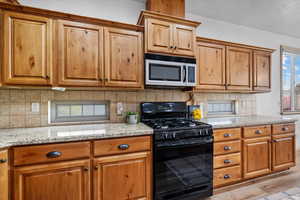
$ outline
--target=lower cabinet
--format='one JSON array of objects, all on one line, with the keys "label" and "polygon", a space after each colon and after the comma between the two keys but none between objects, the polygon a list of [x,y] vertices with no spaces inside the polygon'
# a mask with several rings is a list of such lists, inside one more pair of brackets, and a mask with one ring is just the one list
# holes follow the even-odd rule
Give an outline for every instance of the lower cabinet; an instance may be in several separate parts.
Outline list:
[{"label": "lower cabinet", "polygon": [[8,160],[8,151],[6,150],[2,150],[4,151],[0,151],[0,200],[9,200],[9,177]]},{"label": "lower cabinet", "polygon": [[75,161],[63,162],[52,164],[48,164],[36,165],[21,167],[16,168],[14,172],[14,191],[15,196],[14,200],[83,200],[90,200],[90,188],[90,160],[83,160],[81,161]]},{"label": "lower cabinet", "polygon": [[244,178],[253,178],[262,175],[267,174],[271,172],[271,137],[258,137],[260,138],[249,139],[245,139],[243,142],[243,172]]},{"label": "lower cabinet", "polygon": [[140,153],[133,153],[131,154],[111,156],[98,158],[94,160],[94,166],[95,170],[94,179],[94,192],[95,200],[151,200],[151,167],[151,161],[150,152],[142,152]]},{"label": "lower cabinet", "polygon": [[295,160],[295,136],[294,132],[289,134],[277,135],[273,136],[272,147],[272,168],[274,171],[286,169],[292,167],[296,165]]}]

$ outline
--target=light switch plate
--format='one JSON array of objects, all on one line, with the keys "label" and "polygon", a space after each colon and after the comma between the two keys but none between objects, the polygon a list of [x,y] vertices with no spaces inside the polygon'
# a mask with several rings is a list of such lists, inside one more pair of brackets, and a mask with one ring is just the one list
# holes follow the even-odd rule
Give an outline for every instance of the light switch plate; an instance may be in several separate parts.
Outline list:
[{"label": "light switch plate", "polygon": [[34,113],[39,113],[40,111],[40,103],[31,103],[31,112]]},{"label": "light switch plate", "polygon": [[122,115],[124,110],[124,108],[123,103],[119,102],[117,104],[117,115]]}]

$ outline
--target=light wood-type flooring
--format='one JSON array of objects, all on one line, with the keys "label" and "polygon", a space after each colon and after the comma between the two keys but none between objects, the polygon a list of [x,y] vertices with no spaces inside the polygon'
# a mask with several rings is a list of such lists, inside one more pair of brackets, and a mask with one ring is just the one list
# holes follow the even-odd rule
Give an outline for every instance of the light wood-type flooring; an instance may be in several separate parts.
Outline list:
[{"label": "light wood-type flooring", "polygon": [[297,153],[297,166],[287,171],[266,177],[250,181],[237,185],[219,189],[215,190],[213,197],[206,199],[209,200],[254,200],[274,194],[280,192],[284,192],[292,188],[296,187],[300,187],[300,163],[298,162],[300,159],[300,150]]}]

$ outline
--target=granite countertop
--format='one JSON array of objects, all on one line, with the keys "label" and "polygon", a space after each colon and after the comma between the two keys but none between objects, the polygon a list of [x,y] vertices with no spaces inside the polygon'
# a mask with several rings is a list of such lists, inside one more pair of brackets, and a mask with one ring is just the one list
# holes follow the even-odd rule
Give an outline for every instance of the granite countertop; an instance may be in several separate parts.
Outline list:
[{"label": "granite countertop", "polygon": [[0,129],[0,148],[5,148],[13,146],[29,145],[38,144],[53,143],[62,142],[79,141],[95,139],[99,139],[132,136],[149,135],[153,134],[153,129],[150,128],[142,123],[135,125],[131,125],[123,123],[109,123],[107,124],[84,125],[62,126],[43,127],[37,128],[27,128],[5,129]]},{"label": "granite countertop", "polygon": [[230,117],[207,118],[206,118],[199,121],[210,124],[215,128],[229,128],[247,126],[261,125],[268,124],[290,123],[293,123],[297,121],[297,120],[290,118],[278,116],[270,116],[256,115],[252,115],[250,116]]}]

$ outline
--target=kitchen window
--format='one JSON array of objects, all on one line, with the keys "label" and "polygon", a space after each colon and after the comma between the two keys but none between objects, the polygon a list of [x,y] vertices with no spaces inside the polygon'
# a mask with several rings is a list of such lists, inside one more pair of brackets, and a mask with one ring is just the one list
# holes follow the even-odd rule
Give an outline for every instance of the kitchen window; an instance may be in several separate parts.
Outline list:
[{"label": "kitchen window", "polygon": [[108,110],[109,106],[109,102],[103,101],[54,101],[50,102],[50,114],[49,118],[51,123],[75,122],[85,122],[90,121],[88,122],[107,120],[109,119],[109,112]]},{"label": "kitchen window", "polygon": [[284,46],[282,46],[281,49],[281,110],[283,114],[291,114],[295,113],[299,114],[300,112],[300,49],[293,48]]},{"label": "kitchen window", "polygon": [[236,102],[237,101],[227,100],[229,101],[223,100],[225,101],[208,101],[208,110],[207,114],[210,116],[216,116],[231,115],[235,115],[237,113]]}]

